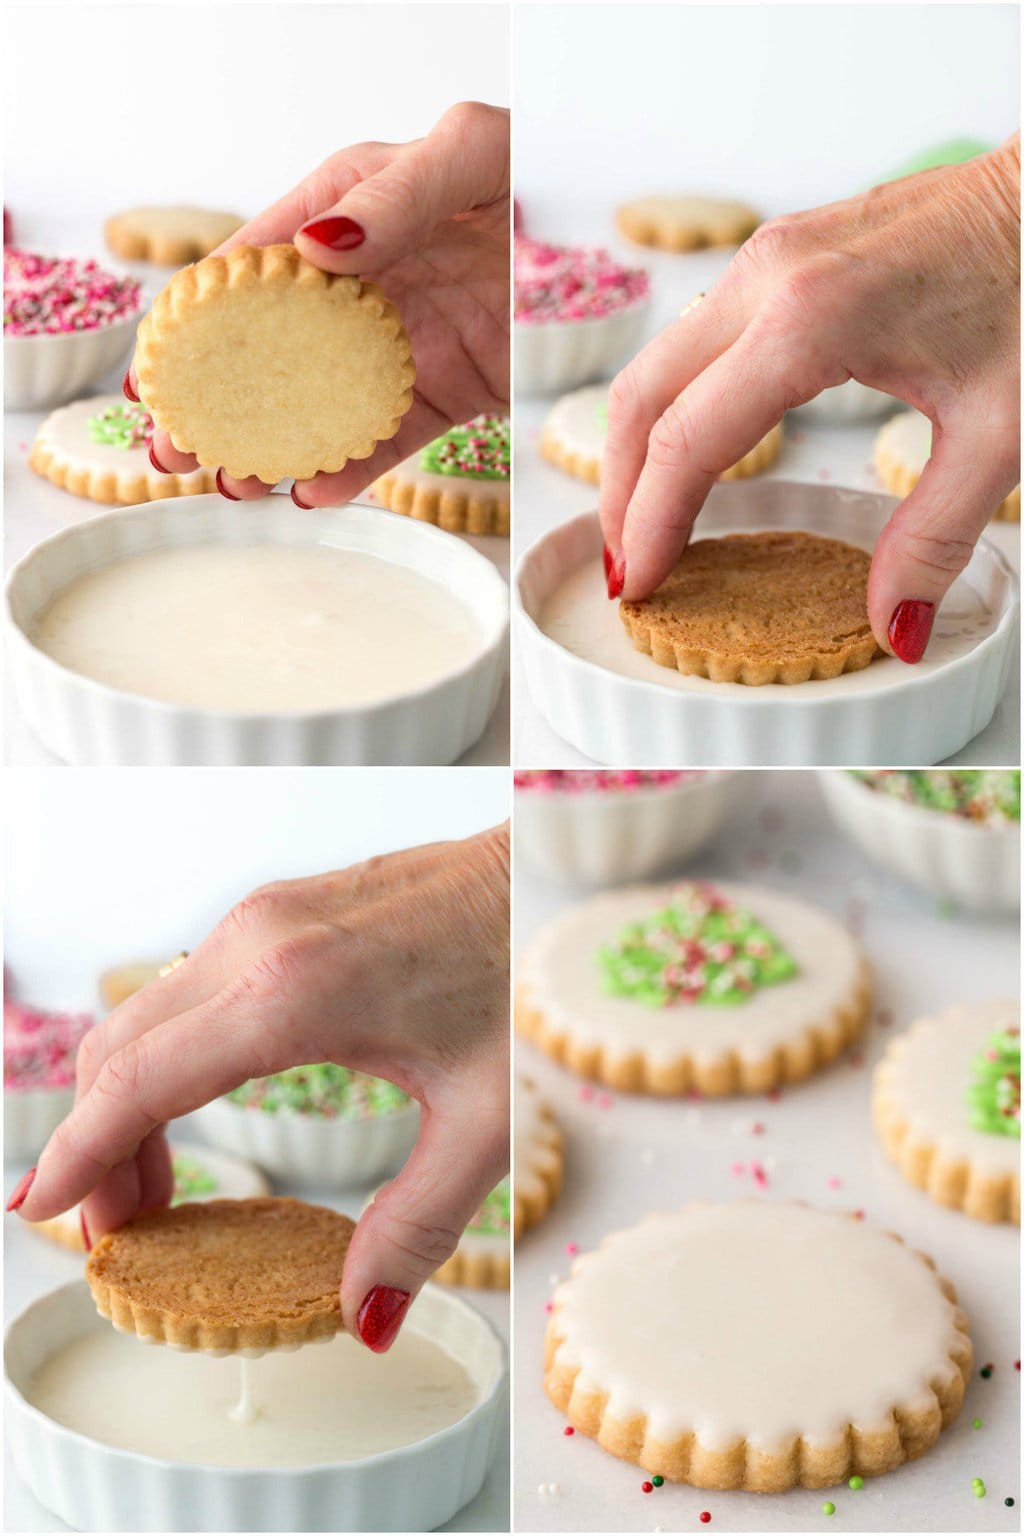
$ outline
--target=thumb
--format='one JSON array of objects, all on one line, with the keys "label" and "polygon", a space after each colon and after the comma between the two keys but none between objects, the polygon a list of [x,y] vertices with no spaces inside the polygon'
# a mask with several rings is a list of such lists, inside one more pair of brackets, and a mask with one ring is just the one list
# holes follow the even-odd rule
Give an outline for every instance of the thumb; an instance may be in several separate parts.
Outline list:
[{"label": "thumb", "polygon": [[466,1093],[448,1114],[425,1108],[419,1139],[402,1172],[380,1192],[359,1220],[345,1259],[341,1287],[342,1318],[348,1331],[377,1353],[390,1348],[414,1297],[435,1270],[451,1256],[476,1209],[509,1168],[509,1121],[507,1100],[484,1112],[476,1094]]},{"label": "thumb", "polygon": [[504,110],[469,101],[452,107],[425,138],[403,147],[383,169],[356,184],[331,207],[306,222],[294,237],[301,254],[327,272],[369,276],[424,246],[440,223],[504,199],[509,196],[509,116]]},{"label": "thumb", "polygon": [[1019,480],[1019,465],[1004,433],[1002,440],[982,425],[964,422],[954,431],[934,426],[931,456],[916,486],[895,512],[875,545],[868,587],[868,610],[872,630],[882,648],[907,663],[917,663],[925,653],[938,607],[957,576],[966,568],[979,538],[996,508]]}]

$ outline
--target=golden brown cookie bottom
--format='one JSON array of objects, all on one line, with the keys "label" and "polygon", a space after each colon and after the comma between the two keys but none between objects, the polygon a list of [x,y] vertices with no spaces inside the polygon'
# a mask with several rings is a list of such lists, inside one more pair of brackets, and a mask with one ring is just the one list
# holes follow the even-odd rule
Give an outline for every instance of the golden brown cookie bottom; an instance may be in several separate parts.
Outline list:
[{"label": "golden brown cookie bottom", "polygon": [[909,1124],[885,1105],[881,1096],[876,1094],[873,1104],[873,1118],[877,1133],[886,1153],[910,1184],[923,1191],[940,1206],[957,1210],[980,1222],[1020,1224],[1020,1173],[998,1175],[986,1174],[967,1159],[946,1157],[935,1143],[913,1139]]}]

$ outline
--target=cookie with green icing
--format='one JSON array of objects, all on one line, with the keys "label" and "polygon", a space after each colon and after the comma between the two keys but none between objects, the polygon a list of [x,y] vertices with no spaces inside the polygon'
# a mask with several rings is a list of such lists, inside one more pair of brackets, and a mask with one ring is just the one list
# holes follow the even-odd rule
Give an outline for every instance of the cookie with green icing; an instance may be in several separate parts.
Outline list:
[{"label": "cookie with green icing", "polygon": [[158,499],[215,491],[215,471],[201,468],[186,474],[161,474],[149,459],[153,422],[142,406],[127,402],[122,396],[104,395],[78,401],[54,410],[40,425],[30,450],[28,463],[35,472],[59,488],[99,503],[131,505]]},{"label": "cookie with green icing", "polygon": [[687,882],[673,885],[637,886],[608,892],[564,912],[539,933],[525,951],[518,991],[517,1021],[521,1030],[559,1061],[588,1078],[631,1093],[720,1095],[763,1091],[803,1079],[829,1062],[861,1033],[870,1006],[870,973],[858,944],[842,924],[817,907],[772,890],[720,882]]},{"label": "cookie with green icing", "polygon": [[997,999],[985,1002],[955,1006],[934,1017],[924,1019],[891,1042],[875,1074],[873,1094],[874,1119],[883,1147],[906,1178],[937,1202],[985,1222],[1020,1222],[1020,1050],[1019,1009],[1016,1001]]},{"label": "cookie with green icing", "polygon": [[453,532],[508,535],[510,523],[511,443],[509,420],[501,416],[483,415],[464,425],[455,426],[377,480],[371,489],[373,498],[391,511],[429,522]]}]

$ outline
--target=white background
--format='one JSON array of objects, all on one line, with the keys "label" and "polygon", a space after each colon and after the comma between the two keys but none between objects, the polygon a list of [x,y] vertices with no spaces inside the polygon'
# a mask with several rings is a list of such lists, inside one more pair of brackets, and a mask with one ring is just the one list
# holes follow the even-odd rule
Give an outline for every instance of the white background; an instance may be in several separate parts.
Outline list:
[{"label": "white background", "polygon": [[578,238],[580,205],[588,202],[603,209],[609,233],[616,202],[652,191],[694,191],[749,201],[769,215],[840,198],[881,178],[929,145],[962,134],[998,143],[1018,124],[1018,7],[1010,4],[863,5],[519,5],[515,25],[515,180],[530,231],[548,238]]},{"label": "white background", "polygon": [[[870,1124],[871,1069],[892,1036],[923,1014],[976,998],[1016,995],[1019,983],[1019,917],[943,916],[932,896],[904,886],[872,864],[833,829],[812,773],[748,773],[741,810],[687,872],[765,885],[814,903],[843,921],[864,912],[862,941],[875,974],[876,1004],[891,1020],[870,1030],[861,1058],[853,1052],[772,1103],[761,1095],[689,1104],[613,1093],[609,1108],[580,1098],[580,1080],[525,1041],[517,1047],[517,1069],[534,1077],[559,1118],[566,1140],[565,1187],[549,1216],[516,1245],[515,1501],[517,1529],[527,1531],[704,1531],[697,1515],[711,1511],[710,1531],[1020,1531],[1019,1420],[1018,1230],[1008,1225],[990,1227],[938,1206],[907,1184],[882,1152]],[[781,1496],[712,1492],[675,1484],[644,1496],[640,1468],[611,1456],[580,1434],[563,1437],[564,1420],[541,1389],[545,1302],[569,1266],[568,1242],[586,1252],[609,1232],[632,1225],[649,1211],[677,1208],[690,1199],[732,1200],[741,1197],[803,1200],[828,1209],[864,1209],[868,1221],[893,1230],[932,1256],[956,1288],[970,1324],[976,1366],[961,1416],[924,1458],[885,1477],[865,1480],[864,1489],[794,1490]],[[587,893],[534,878],[516,859],[516,944],[519,953],[540,925]],[[750,1179],[731,1175],[733,1162],[755,1158],[768,1169],[769,1187],[761,1197]],[[661,1293],[656,1275],[642,1305],[670,1309],[678,1300]],[[975,1500],[971,1485],[977,1475],[986,1480],[987,1497]],[[977,1372],[987,1360],[997,1367],[987,1382]],[[554,1498],[539,1494],[541,1483],[560,1485]],[[838,1507],[831,1521],[821,1513],[826,1498]]]},{"label": "white background", "polygon": [[[439,839],[464,837],[504,819],[510,806],[508,770],[391,769],[6,771],[6,962],[17,994],[34,1003],[91,1009],[96,1006],[96,979],[104,966],[138,958],[157,958],[194,945],[231,904],[259,882],[328,870],[378,853]],[[30,1232],[15,1215],[5,1217],[5,1308],[8,1319],[36,1296],[80,1274],[82,1258]],[[446,1527],[457,1530],[508,1529],[508,1459],[499,1451],[480,1495]],[[7,1456],[4,1529],[51,1532],[59,1525],[28,1494]],[[276,1181],[275,1193],[301,1195],[358,1215],[371,1190],[302,1190]],[[463,1292],[508,1338],[508,1297],[502,1293]],[[202,1142],[204,1134],[187,1118],[174,1124],[177,1139]],[[4,1187],[8,1192],[25,1169],[7,1166]]]}]

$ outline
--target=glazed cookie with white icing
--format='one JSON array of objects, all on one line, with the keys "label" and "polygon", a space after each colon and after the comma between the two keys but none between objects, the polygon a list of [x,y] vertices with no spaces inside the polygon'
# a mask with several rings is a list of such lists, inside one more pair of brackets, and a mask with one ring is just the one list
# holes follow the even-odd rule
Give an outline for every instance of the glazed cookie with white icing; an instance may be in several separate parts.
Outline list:
[{"label": "glazed cookie with white icing", "polygon": [[835,1058],[863,1030],[871,1004],[870,972],[864,954],[841,924],[815,908],[775,891],[726,883],[684,882],[671,885],[630,887],[603,894],[560,915],[535,938],[524,957],[517,992],[518,1028],[557,1060],[582,1075],[623,1091],[675,1096],[694,1091],[710,1096],[762,1092],[805,1078]]},{"label": "glazed cookie with white icing", "polygon": [[884,1148],[908,1181],[939,1203],[985,1222],[1020,1222],[1020,1044],[1019,1011],[1016,1001],[994,1000],[979,1004],[955,1006],[934,1018],[921,1020],[891,1043],[874,1075],[873,1118]]},{"label": "glazed cookie with white icing", "polygon": [[508,1289],[511,1269],[511,1181],[507,1176],[485,1199],[465,1229],[455,1252],[432,1277],[436,1281],[445,1284],[483,1289]]},{"label": "glazed cookie with white icing", "polygon": [[[540,455],[562,470],[593,485],[598,485],[608,425],[607,411],[609,387],[606,383],[586,386],[563,396],[552,407],[543,428],[539,446]],[[783,440],[783,425],[778,422],[749,453],[718,477],[723,482],[745,478],[767,471],[777,461]]]},{"label": "glazed cookie with white icing", "polygon": [[[915,488],[931,455],[932,423],[923,414],[913,410],[899,413],[888,421],[878,432],[874,447],[874,462],[885,488],[895,495],[905,497]],[[1020,522],[1021,495],[1019,486],[993,511],[992,520]]]},{"label": "glazed cookie with white icing", "polygon": [[514,1231],[516,1238],[543,1219],[557,1198],[563,1182],[564,1160],[562,1135],[552,1111],[540,1095],[533,1081],[526,1077],[517,1075],[515,1088],[514,1159]]},{"label": "glazed cookie with white icing", "polygon": [[[242,1160],[197,1144],[175,1143],[171,1148],[174,1185],[171,1206],[187,1201],[206,1201],[221,1198],[242,1199],[270,1194],[269,1183],[254,1166]],[[65,1247],[84,1253],[86,1248],[81,1226],[80,1205],[76,1205],[55,1217],[32,1225],[32,1229]]]},{"label": "glazed cookie with white icing", "polygon": [[133,505],[157,499],[205,493],[216,489],[215,472],[204,468],[185,474],[163,474],[153,467],[148,456],[153,430],[153,420],[141,406],[129,403],[121,396],[105,395],[75,402],[54,410],[39,427],[29,454],[29,466],[38,474],[60,488],[102,504]]},{"label": "glazed cookie with white icing", "polygon": [[376,500],[389,510],[435,524],[447,531],[508,536],[510,529],[510,424],[505,417],[484,414],[465,425],[453,428],[418,453],[408,457],[375,482],[371,490]]},{"label": "glazed cookie with white icing", "polygon": [[545,1390],[576,1430],[656,1476],[705,1488],[779,1492],[794,1486],[824,1488],[852,1476],[878,1476],[924,1454],[959,1413],[972,1363],[971,1341],[953,1289],[926,1256],[905,1247],[901,1239],[851,1216],[797,1205],[745,1201],[727,1205],[693,1203],[676,1213],[653,1215],[580,1257],[554,1295],[545,1344]]}]

